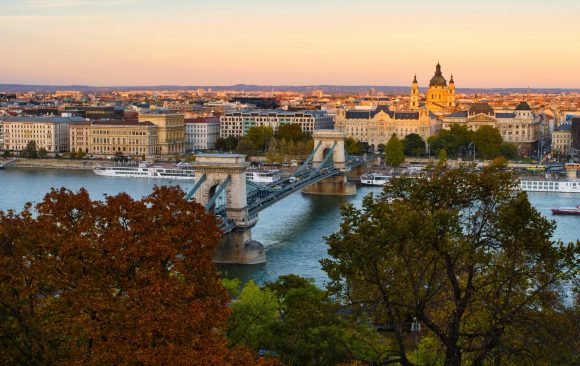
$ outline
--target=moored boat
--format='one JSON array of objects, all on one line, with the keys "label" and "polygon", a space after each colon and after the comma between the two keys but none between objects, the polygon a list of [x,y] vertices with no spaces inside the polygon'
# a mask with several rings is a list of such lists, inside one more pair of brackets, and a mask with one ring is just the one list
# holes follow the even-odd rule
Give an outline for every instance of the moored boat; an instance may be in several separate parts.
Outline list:
[{"label": "moored boat", "polygon": [[565,207],[555,208],[551,209],[553,215],[580,215],[580,206],[575,206],[577,207]]},{"label": "moored boat", "polygon": [[386,185],[391,176],[386,175],[382,175],[375,173],[370,173],[362,175],[361,174],[360,182],[361,180],[361,184],[365,185],[382,186]]},{"label": "moored boat", "polygon": [[170,179],[185,180],[193,180],[195,177],[194,170],[181,166],[173,166],[153,165],[147,162],[142,162],[137,166],[98,165],[93,167],[93,172],[98,175],[102,176],[117,177],[144,178]]},{"label": "moored boat", "polygon": [[553,180],[531,179],[520,179],[520,188],[522,191],[535,192],[543,192],[566,193],[580,193],[580,181],[574,180]]}]

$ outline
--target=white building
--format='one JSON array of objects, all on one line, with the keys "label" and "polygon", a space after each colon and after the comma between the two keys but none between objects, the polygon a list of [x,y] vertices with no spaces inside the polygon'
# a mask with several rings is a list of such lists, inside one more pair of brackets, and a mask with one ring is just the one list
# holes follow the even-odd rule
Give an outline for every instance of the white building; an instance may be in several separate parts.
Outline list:
[{"label": "white building", "polygon": [[299,124],[303,132],[312,134],[315,129],[332,129],[334,125],[332,116],[329,116],[326,111],[316,110],[293,111],[277,110],[245,110],[241,111],[228,111],[220,117],[220,136],[224,138],[230,136],[244,136],[250,128],[256,126],[271,126],[276,134],[279,126],[286,124]]},{"label": "white building", "polygon": [[188,119],[185,120],[185,131],[186,151],[203,150],[214,149],[216,141],[219,137],[220,133],[220,122],[218,117],[199,117],[198,118]]},{"label": "white building", "polygon": [[60,152],[69,151],[69,124],[87,121],[83,118],[79,117],[9,117],[3,120],[4,134],[4,146],[6,150],[15,150],[17,151],[25,149],[27,145],[30,141],[36,141],[37,150],[43,148],[48,152]]}]

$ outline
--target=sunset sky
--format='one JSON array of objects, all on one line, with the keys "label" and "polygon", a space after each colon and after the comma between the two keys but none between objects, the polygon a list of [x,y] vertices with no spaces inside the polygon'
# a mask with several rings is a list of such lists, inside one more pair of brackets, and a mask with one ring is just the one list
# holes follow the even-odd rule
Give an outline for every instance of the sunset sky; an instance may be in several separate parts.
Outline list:
[{"label": "sunset sky", "polygon": [[42,84],[127,85],[227,85],[240,83],[278,85],[346,84],[351,85],[409,85],[415,72],[421,86],[426,86],[439,59],[447,79],[453,73],[457,87],[555,87],[580,88],[580,0],[574,0],[403,0],[72,0],[0,0],[0,83]]}]

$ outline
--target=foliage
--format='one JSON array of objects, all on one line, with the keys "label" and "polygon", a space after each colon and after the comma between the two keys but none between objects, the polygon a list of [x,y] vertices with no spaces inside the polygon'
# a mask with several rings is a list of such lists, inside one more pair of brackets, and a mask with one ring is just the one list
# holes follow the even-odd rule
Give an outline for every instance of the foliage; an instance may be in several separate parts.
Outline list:
[{"label": "foliage", "polygon": [[405,159],[402,142],[398,138],[394,133],[388,142],[385,147],[385,160],[387,164],[393,167],[396,167],[403,163]]},{"label": "foliage", "polygon": [[[268,126],[254,126],[249,128],[246,134],[245,138],[246,138],[253,143],[253,145],[258,152],[265,152],[269,143],[273,136],[273,131],[272,127]],[[240,149],[239,144],[237,149]]]},{"label": "foliage", "polygon": [[447,153],[445,149],[441,149],[438,154],[439,164],[445,164],[447,160]]},{"label": "foliage", "polygon": [[[451,170],[445,167],[436,168],[432,178],[391,178],[380,197],[366,196],[361,211],[351,206],[343,208],[341,230],[327,238],[331,258],[322,260],[323,269],[329,274],[329,291],[343,301],[350,303],[392,327],[398,353],[391,361],[410,366],[408,337],[410,328],[409,319],[416,318],[422,326],[422,336],[432,337],[438,344],[433,349],[441,349],[444,365],[484,365],[499,359],[516,359],[519,364],[529,363],[535,359],[557,357],[541,350],[541,338],[557,338],[557,331],[545,327],[541,330],[549,335],[529,335],[537,324],[548,324],[552,318],[564,321],[565,314],[558,289],[577,274],[580,243],[564,245],[550,241],[555,226],[531,206],[525,193],[518,191],[518,178],[491,165],[480,172],[468,168]],[[570,326],[568,332],[578,331],[578,326]]]},{"label": "foliage", "polygon": [[406,156],[421,156],[425,155],[426,149],[426,144],[424,140],[423,140],[421,136],[415,133],[411,133],[404,138],[403,141],[404,148],[404,152]]},{"label": "foliage", "polygon": [[233,151],[237,146],[238,142],[238,138],[234,136],[229,136],[226,138],[221,138],[221,137],[217,139],[215,144],[215,148],[220,151]]},{"label": "foliage", "polygon": [[211,259],[220,237],[215,217],[207,214],[201,205],[183,200],[183,191],[176,187],[156,187],[151,195],[136,201],[125,193],[106,197],[104,202],[92,201],[84,189],[74,193],[64,189],[52,190],[33,211],[29,203],[21,213],[0,213],[0,363],[15,365],[81,364],[86,365],[168,365],[253,364],[254,360],[251,352],[243,348],[228,349],[224,329],[229,312],[227,305],[229,299]]},{"label": "foliage", "polygon": [[38,157],[41,158],[45,158],[49,155],[48,154],[47,150],[43,147],[38,150]]},{"label": "foliage", "polygon": [[279,126],[276,135],[275,133],[275,138],[281,140],[285,140],[290,141],[288,140],[297,141],[304,140],[307,138],[306,134],[302,130],[299,124],[293,123],[291,124],[284,124]]},{"label": "foliage", "polygon": [[4,150],[3,155],[3,157],[8,158],[6,157],[11,157],[11,154],[9,150]]},{"label": "foliage", "polygon": [[246,137],[242,137],[239,141],[239,142],[235,150],[239,153],[248,155],[252,155],[256,154],[256,150],[257,150],[256,146],[253,141]]},{"label": "foliage", "polygon": [[358,141],[351,137],[347,137],[345,141],[345,145],[347,153],[353,155],[359,155],[363,154],[364,150],[364,146],[362,142]]},{"label": "foliage", "polygon": [[38,156],[37,144],[36,141],[32,140],[27,143],[26,148],[21,151],[21,156],[29,158],[37,158]]},{"label": "foliage", "polygon": [[232,304],[231,328],[228,334],[232,341],[258,348],[276,355],[286,365],[332,365],[358,360],[374,361],[379,360],[386,347],[378,339],[375,331],[364,323],[360,324],[355,322],[357,318],[340,314],[340,306],[327,296],[326,292],[316,287],[311,281],[295,275],[286,275],[260,289],[252,282],[248,283],[237,301]]},{"label": "foliage", "polygon": [[302,140],[298,141],[273,139],[270,143],[266,157],[269,162],[280,162],[295,159],[303,160],[313,151],[313,140],[311,139]]},{"label": "foliage", "polygon": [[496,157],[500,154],[500,147],[503,142],[503,139],[498,129],[494,127],[490,126],[481,126],[474,134],[474,141],[476,149],[477,154],[484,159],[488,159]]},{"label": "foliage", "polygon": [[518,149],[516,145],[511,143],[510,143],[505,142],[500,145],[499,149],[499,153],[503,156],[509,160],[510,160],[514,159],[518,157]]}]

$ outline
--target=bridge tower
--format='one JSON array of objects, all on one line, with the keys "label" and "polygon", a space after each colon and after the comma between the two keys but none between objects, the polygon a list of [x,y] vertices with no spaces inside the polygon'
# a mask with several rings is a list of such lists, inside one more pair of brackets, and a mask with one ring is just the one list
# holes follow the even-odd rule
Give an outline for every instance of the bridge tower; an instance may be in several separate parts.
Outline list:
[{"label": "bridge tower", "polygon": [[326,154],[331,150],[333,154],[332,159],[333,166],[342,170],[346,169],[345,146],[344,142],[346,137],[345,132],[336,130],[328,130],[320,129],[313,132],[314,147],[320,146],[316,151],[313,158],[313,167],[319,168]]},{"label": "bridge tower", "polygon": [[356,195],[356,185],[348,181],[347,176],[348,171],[347,166],[345,148],[345,132],[337,130],[327,130],[322,129],[313,131],[313,136],[315,152],[312,161],[314,168],[320,168],[327,154],[332,153],[332,165],[337,168],[343,171],[343,174],[339,174],[313,184],[303,189],[302,192],[307,194],[330,195]]},{"label": "bridge tower", "polygon": [[[257,264],[266,262],[265,250],[262,244],[252,239],[251,234],[251,228],[257,223],[257,215],[250,217],[248,211],[246,188],[246,170],[249,165],[245,160],[245,155],[235,154],[199,154],[192,165],[196,173],[196,188],[193,197],[195,201],[205,206],[207,210],[223,214],[223,219],[230,225],[235,226],[231,231],[223,235],[219,246],[215,252],[213,260],[217,263],[246,264]],[[218,196],[225,196],[225,211],[216,206]]]}]

